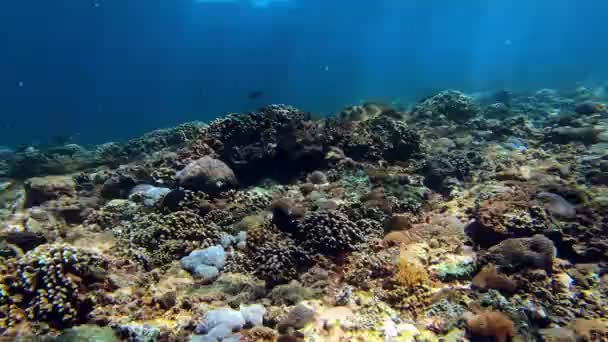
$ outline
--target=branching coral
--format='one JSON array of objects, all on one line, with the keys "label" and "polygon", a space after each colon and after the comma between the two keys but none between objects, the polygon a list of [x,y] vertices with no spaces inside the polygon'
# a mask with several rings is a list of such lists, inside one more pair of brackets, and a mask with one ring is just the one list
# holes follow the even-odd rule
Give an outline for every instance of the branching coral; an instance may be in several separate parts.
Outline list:
[{"label": "branching coral", "polygon": [[89,225],[92,224],[97,224],[101,229],[106,230],[114,228],[122,222],[133,219],[139,207],[134,203],[130,201],[121,199],[116,199],[109,202],[99,210],[91,211],[85,220],[85,224]]},{"label": "branching coral", "polygon": [[214,245],[218,242],[220,234],[219,227],[213,223],[209,223],[197,214],[191,211],[178,211],[165,215],[152,213],[140,216],[127,226],[122,238],[136,255],[145,265],[152,266],[161,265],[180,258],[188,254],[195,249],[208,247]]},{"label": "branching coral", "polygon": [[352,221],[345,215],[335,210],[327,210],[308,214],[303,220],[298,228],[298,238],[306,249],[328,255],[336,255],[341,252],[349,251],[354,249],[356,244],[364,241],[369,232],[367,230],[373,227],[369,225],[358,224]]},{"label": "branching coral", "polygon": [[[95,254],[62,244],[44,244],[30,251],[14,263],[14,272],[7,268],[0,283],[0,299],[1,311],[0,330],[9,329],[17,323],[26,319],[48,322],[52,326],[56,328],[68,327],[86,321],[86,315],[94,308],[95,296],[91,296],[93,289],[93,284],[103,281],[105,274],[106,262]],[[13,265],[12,261],[7,265]]]},{"label": "branching coral", "polygon": [[248,257],[247,263],[248,268],[252,270],[255,276],[266,281],[269,286],[287,282],[295,278],[300,272],[308,267],[309,263],[309,259],[306,253],[288,236],[271,225],[268,224],[248,231],[246,242],[247,246],[246,253]]}]

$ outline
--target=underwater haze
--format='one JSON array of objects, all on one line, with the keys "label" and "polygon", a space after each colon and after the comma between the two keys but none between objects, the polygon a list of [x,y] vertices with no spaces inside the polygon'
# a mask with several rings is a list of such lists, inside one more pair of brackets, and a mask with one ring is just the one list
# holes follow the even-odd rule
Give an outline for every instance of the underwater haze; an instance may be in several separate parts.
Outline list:
[{"label": "underwater haze", "polygon": [[68,136],[83,145],[136,137],[149,130],[195,120],[208,121],[225,113],[248,111],[270,103],[286,103],[320,115],[334,113],[344,106],[370,100],[406,105],[441,89],[453,88],[468,92],[508,89],[529,89],[570,87],[604,82],[608,75],[607,15],[608,4],[605,0],[425,1],[369,0],[365,1],[324,0],[257,1],[177,0],[75,0],[41,1],[24,0],[4,3],[0,16],[0,34],[3,44],[0,60],[0,145],[45,143],[57,136]]}]

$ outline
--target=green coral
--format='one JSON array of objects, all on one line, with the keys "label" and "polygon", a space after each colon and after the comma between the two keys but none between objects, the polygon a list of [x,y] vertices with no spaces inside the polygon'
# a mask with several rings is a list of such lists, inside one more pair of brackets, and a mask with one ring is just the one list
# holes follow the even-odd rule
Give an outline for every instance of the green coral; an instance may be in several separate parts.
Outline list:
[{"label": "green coral", "polygon": [[213,283],[195,290],[198,293],[221,293],[226,299],[227,304],[237,310],[241,304],[253,303],[266,295],[266,286],[265,282],[246,274],[234,273],[223,273]]},{"label": "green coral", "polygon": [[89,325],[83,325],[67,330],[57,337],[56,342],[79,342],[83,341],[98,342],[118,342],[119,340],[116,336],[113,331],[110,327],[100,327]]},{"label": "green coral", "polygon": [[457,261],[451,260],[439,264],[435,269],[435,273],[438,278],[442,281],[451,281],[457,279],[462,279],[471,277],[476,270],[477,266],[474,262],[470,261]]},{"label": "green coral", "polygon": [[272,290],[268,296],[274,305],[295,305],[302,301],[316,298],[320,295],[320,291],[315,289],[310,288],[303,286],[297,281],[293,281],[288,284],[281,285],[277,286]]},{"label": "green coral", "polygon": [[356,302],[359,303],[360,307],[355,318],[355,325],[360,329],[380,330],[384,324],[385,321],[398,317],[398,313],[386,303],[380,300],[370,293],[368,292],[356,292],[355,294]]}]

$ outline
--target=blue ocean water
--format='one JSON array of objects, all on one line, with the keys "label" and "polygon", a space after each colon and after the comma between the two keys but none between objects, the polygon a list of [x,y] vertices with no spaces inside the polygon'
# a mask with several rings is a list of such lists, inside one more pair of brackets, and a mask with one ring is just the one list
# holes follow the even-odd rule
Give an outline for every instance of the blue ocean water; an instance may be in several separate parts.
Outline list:
[{"label": "blue ocean water", "polygon": [[[237,0],[233,1],[203,0],[23,0],[3,3],[0,13],[0,145],[42,143],[58,135],[74,136],[76,143],[89,144],[135,137],[149,130],[193,120],[210,120],[229,111],[247,111],[268,103],[287,103],[318,114],[329,114],[346,105],[371,100],[406,104],[440,89],[454,88],[469,92],[497,89],[527,89],[572,87],[577,84],[600,83],[608,81],[608,26],[606,22],[608,3],[604,0],[575,1],[571,0],[454,1],[344,0]],[[248,92],[264,91],[259,98],[249,99]]]}]

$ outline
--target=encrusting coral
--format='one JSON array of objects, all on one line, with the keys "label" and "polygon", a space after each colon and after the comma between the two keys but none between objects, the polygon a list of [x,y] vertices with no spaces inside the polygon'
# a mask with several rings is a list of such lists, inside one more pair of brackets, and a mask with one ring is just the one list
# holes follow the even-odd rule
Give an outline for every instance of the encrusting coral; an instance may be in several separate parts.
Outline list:
[{"label": "encrusting coral", "polygon": [[516,335],[516,330],[513,321],[507,316],[501,312],[487,311],[483,311],[476,314],[469,313],[465,315],[466,325],[473,336],[482,337],[489,337],[494,338],[498,342],[507,342]]},{"label": "encrusting coral", "polygon": [[478,288],[483,290],[492,289],[500,290],[504,291],[508,293],[513,293],[517,288],[517,282],[509,277],[505,275],[499,273],[494,265],[487,265],[478,272],[472,280],[472,285]]}]

